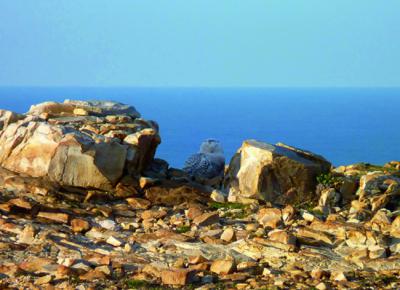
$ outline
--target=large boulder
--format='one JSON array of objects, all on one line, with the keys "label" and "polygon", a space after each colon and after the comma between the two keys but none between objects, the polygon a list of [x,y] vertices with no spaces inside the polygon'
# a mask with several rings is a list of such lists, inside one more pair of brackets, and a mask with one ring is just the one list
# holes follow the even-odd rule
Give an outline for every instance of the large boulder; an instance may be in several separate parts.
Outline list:
[{"label": "large boulder", "polygon": [[5,112],[1,113],[4,128],[0,132],[0,166],[8,170],[31,177],[45,178],[64,186],[91,188],[103,190],[112,190],[124,175],[139,176],[152,160],[160,140],[157,123],[139,118],[139,114],[134,107],[118,103],[95,101],[91,102],[67,100],[63,103],[47,102],[33,106],[26,115],[19,115]]},{"label": "large boulder", "polygon": [[253,140],[246,140],[242,145],[232,159],[229,166],[224,183],[225,187],[229,190],[229,199],[232,201],[239,201],[249,199],[258,199],[278,203],[284,203],[303,200],[314,197],[317,176],[330,170],[331,164],[322,157],[309,152],[285,145],[281,143],[273,145]]}]

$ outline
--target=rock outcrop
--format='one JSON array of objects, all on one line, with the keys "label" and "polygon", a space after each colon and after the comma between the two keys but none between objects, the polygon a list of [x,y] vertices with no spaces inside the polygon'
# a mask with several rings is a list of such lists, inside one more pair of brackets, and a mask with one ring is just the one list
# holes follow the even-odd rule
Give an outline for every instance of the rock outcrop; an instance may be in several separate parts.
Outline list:
[{"label": "rock outcrop", "polygon": [[26,116],[0,110],[0,289],[148,289],[168,287],[187,289],[344,289],[400,289],[400,174],[397,161],[385,166],[358,164],[330,169],[330,164],[320,156],[282,144],[272,145],[247,140],[232,160],[224,183],[230,190],[229,198],[240,202],[227,202],[224,190],[197,183],[189,178],[182,170],[170,168],[166,161],[152,158],[160,140],[156,123],[142,119],[133,107],[111,102],[67,101],[63,104],[51,102],[33,106]]},{"label": "rock outcrop", "polygon": [[282,144],[273,145],[252,140],[246,140],[231,160],[226,176],[225,185],[229,193],[229,197],[231,201],[239,201],[247,199],[258,199],[278,203],[285,203],[299,199],[306,199],[314,196],[315,187],[317,183],[316,178],[319,174],[329,172],[331,164],[322,157],[307,151],[302,150]]},{"label": "rock outcrop", "polygon": [[149,165],[154,156],[157,146],[160,142],[157,123],[140,119],[140,115],[133,107],[113,102],[97,102],[75,101],[67,100],[63,103],[48,102],[32,106],[25,116],[3,111],[0,119],[3,127],[0,133],[0,166],[13,172],[33,177],[47,179],[64,187],[78,187],[112,191],[124,175],[137,176]]}]

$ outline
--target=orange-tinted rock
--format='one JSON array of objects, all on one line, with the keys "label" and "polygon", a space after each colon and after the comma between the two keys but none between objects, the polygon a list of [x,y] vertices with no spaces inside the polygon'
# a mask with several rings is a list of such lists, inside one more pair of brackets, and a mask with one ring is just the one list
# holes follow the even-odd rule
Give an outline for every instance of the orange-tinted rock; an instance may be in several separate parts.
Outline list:
[{"label": "orange-tinted rock", "polygon": [[71,223],[72,231],[75,232],[82,232],[86,231],[90,229],[90,224],[86,220],[80,219],[76,218],[78,219],[72,219]]},{"label": "orange-tinted rock", "polygon": [[184,269],[168,269],[170,270],[165,270],[161,272],[161,279],[163,284],[168,285],[178,285],[183,286],[191,282],[192,281],[194,272],[190,270]]},{"label": "orange-tinted rock", "polygon": [[130,206],[134,209],[147,209],[151,206],[151,202],[149,200],[140,198],[127,198],[126,200]]},{"label": "orange-tinted rock", "polygon": [[219,275],[225,275],[230,273],[234,270],[235,264],[233,260],[223,259],[225,260],[216,260],[211,264],[210,271]]},{"label": "orange-tinted rock", "polygon": [[62,213],[44,212],[39,212],[38,215],[38,217],[47,219],[55,222],[62,223],[68,223],[68,218],[69,218],[68,214]]},{"label": "orange-tinted rock", "polygon": [[274,208],[264,208],[260,209],[257,215],[257,221],[262,225],[265,227],[274,229],[278,227],[282,224],[282,213],[280,209]]}]

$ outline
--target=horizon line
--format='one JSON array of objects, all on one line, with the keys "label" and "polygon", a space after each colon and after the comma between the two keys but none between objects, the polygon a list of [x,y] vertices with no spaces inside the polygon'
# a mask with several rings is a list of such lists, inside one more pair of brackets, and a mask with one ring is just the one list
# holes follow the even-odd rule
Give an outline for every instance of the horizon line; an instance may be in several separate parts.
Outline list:
[{"label": "horizon line", "polygon": [[61,89],[59,88],[68,89],[68,88],[73,89],[119,89],[117,88],[124,89],[400,89],[400,85],[398,86],[333,86],[260,86],[194,86],[151,86],[117,85],[107,86],[101,85],[97,86],[87,85],[52,85],[48,86],[44,85],[0,85],[0,89],[24,89],[28,88],[37,89]]}]

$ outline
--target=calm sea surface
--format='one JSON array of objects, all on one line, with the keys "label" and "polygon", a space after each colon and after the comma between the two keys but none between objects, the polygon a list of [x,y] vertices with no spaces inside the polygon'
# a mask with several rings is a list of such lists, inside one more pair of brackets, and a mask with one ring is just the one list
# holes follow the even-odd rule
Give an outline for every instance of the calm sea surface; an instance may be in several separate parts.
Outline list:
[{"label": "calm sea surface", "polygon": [[361,161],[379,164],[392,160],[400,160],[400,89],[261,89],[196,89],[112,88],[0,88],[0,108],[26,113],[31,104],[49,100],[60,101],[67,98],[74,99],[102,99],[113,100],[134,105],[144,118],[156,120],[160,125],[162,142],[157,153],[158,157],[165,159],[173,166],[180,167],[188,155],[197,151],[202,140],[210,137],[219,139],[224,147],[227,158],[231,157],[245,139],[255,139],[271,143],[282,142],[321,154],[336,165],[347,164]]}]

